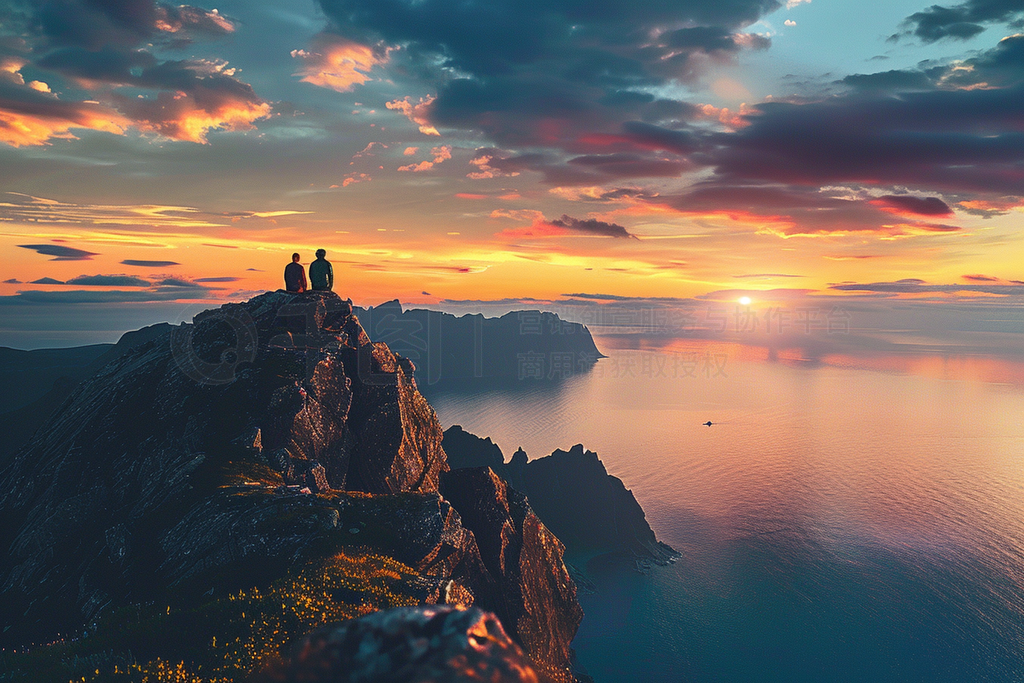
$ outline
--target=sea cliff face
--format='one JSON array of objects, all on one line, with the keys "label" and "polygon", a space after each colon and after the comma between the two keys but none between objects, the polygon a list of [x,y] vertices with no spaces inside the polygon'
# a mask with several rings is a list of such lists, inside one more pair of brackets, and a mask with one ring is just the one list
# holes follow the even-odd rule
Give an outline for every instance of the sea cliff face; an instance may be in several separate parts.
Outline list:
[{"label": "sea cliff face", "polygon": [[488,438],[481,438],[455,425],[444,432],[443,443],[452,475],[463,468],[487,467],[494,471],[514,488],[527,496],[533,509],[546,526],[574,553],[584,557],[608,554],[616,554],[638,562],[662,564],[679,556],[676,550],[658,540],[647,522],[642,508],[620,479],[609,474],[597,455],[578,444],[566,451],[556,450],[551,455],[532,460],[520,448],[507,463],[500,448]]},{"label": "sea cliff face", "polygon": [[[300,635],[331,615],[344,618],[403,604],[475,605],[492,611],[545,676],[568,681],[569,644],[583,615],[562,559],[563,547],[524,500],[487,469],[449,475],[438,418],[417,389],[413,364],[368,337],[349,307],[332,293],[273,293],[204,313],[194,321],[129,350],[82,383],[27,445],[6,461],[0,471],[0,617],[5,645],[22,645],[89,630],[108,639],[97,671],[179,660],[233,680],[258,670],[280,650],[265,643]],[[281,591],[282,626],[270,635],[253,636],[261,627],[242,609],[236,622],[209,615],[257,603]],[[211,654],[190,642],[230,622],[236,644],[265,638],[263,648],[238,645],[237,666]],[[143,610],[149,635],[143,638],[118,620],[125,610]],[[161,627],[181,629],[182,614],[189,614],[191,633],[177,635],[175,644],[153,645]],[[167,605],[167,614],[153,612],[154,605]],[[70,646],[76,654],[89,648],[80,643]]]}]

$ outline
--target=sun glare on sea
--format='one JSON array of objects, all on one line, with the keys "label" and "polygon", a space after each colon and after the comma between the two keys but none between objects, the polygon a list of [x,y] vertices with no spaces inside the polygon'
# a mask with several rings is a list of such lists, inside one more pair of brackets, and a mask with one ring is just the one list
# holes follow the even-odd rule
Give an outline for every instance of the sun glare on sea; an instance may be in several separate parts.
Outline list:
[{"label": "sun glare on sea", "polygon": [[745,296],[739,298],[738,301],[741,305],[748,306],[752,303],[752,299],[749,297]]}]

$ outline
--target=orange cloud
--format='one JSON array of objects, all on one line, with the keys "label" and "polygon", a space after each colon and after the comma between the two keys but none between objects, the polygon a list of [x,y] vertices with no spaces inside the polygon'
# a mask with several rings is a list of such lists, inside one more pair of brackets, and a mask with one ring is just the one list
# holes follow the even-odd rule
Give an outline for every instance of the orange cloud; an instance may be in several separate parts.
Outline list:
[{"label": "orange cloud", "polygon": [[26,83],[19,70],[27,63],[23,60],[8,57],[0,60],[0,85],[6,85],[0,96],[0,141],[16,147],[45,145],[51,138],[74,139],[71,129],[90,129],[122,134],[131,122],[117,112],[93,102],[64,102],[52,94],[45,83],[34,81]]},{"label": "orange cloud", "polygon": [[214,33],[233,33],[236,27],[216,10],[206,11],[196,7],[184,5],[173,8],[159,4],[155,9],[156,13],[155,29],[169,33],[177,33],[185,29],[195,28]]},{"label": "orange cloud", "polygon": [[403,99],[387,102],[385,106],[389,109],[399,111],[411,121],[419,126],[419,130],[422,134],[440,136],[439,132],[431,125],[427,116],[430,104],[434,101],[435,97],[421,98],[418,104],[412,104],[408,96]]},{"label": "orange cloud", "polygon": [[996,201],[986,200],[971,200],[958,202],[958,206],[968,213],[981,216],[986,218],[1005,214],[1013,210],[1019,211],[1024,210],[1024,200],[1017,198],[1007,198],[1005,199]]},{"label": "orange cloud", "polygon": [[433,161],[424,161],[417,164],[412,164],[404,166],[400,166],[397,170],[411,172],[423,172],[431,169],[436,165],[445,161],[451,159],[451,146],[441,146],[432,148],[431,152],[433,156]]},{"label": "orange cloud", "polygon": [[497,168],[492,167],[489,163],[494,156],[486,155],[472,159],[468,162],[476,167],[480,170],[470,173],[466,176],[471,179],[488,179],[498,177],[514,177],[520,175],[519,171],[505,172]]},{"label": "orange cloud", "polygon": [[130,122],[112,110],[94,105],[81,105],[76,108],[68,107],[63,113],[64,117],[55,117],[26,114],[5,110],[0,102],[0,142],[17,147],[24,146],[35,146],[49,144],[49,139],[76,139],[70,131],[75,128],[97,130],[122,135]]},{"label": "orange cloud", "polygon": [[738,111],[731,110],[727,107],[719,108],[709,104],[697,105],[702,118],[716,120],[728,127],[734,129],[742,128],[750,125],[748,120],[745,117],[759,110],[744,103],[740,107]]},{"label": "orange cloud", "polygon": [[342,187],[347,187],[352,184],[360,182],[372,180],[370,176],[364,173],[354,173],[347,176],[342,182]]},{"label": "orange cloud", "polygon": [[387,52],[382,57],[370,47],[346,40],[339,37],[322,35],[314,40],[311,50],[292,50],[291,56],[304,62],[302,68],[294,75],[302,76],[301,81],[340,92],[350,91],[355,85],[361,85],[370,80],[368,73],[376,66],[388,62]]},{"label": "orange cloud", "polygon": [[199,86],[191,93],[180,92],[160,92],[155,99],[134,99],[118,96],[120,107],[129,115],[140,130],[157,133],[168,138],[205,144],[207,140],[207,133],[212,130],[243,131],[254,129],[253,121],[270,116],[271,110],[270,105],[258,99],[247,85],[241,93]]},{"label": "orange cloud", "polygon": [[94,102],[64,102],[51,93],[48,85],[39,81],[27,83],[20,72],[27,62],[13,57],[4,57],[0,62],[0,85],[6,85],[0,96],[0,141],[17,147],[47,144],[51,138],[73,139],[72,128],[81,128],[122,134],[131,123],[118,113]]}]

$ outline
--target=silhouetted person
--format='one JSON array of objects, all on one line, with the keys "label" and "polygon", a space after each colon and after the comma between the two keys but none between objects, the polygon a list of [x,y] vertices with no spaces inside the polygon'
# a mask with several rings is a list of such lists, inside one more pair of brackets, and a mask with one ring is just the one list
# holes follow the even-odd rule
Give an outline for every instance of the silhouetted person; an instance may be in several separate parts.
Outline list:
[{"label": "silhouetted person", "polygon": [[312,290],[331,291],[333,287],[333,269],[331,263],[325,259],[326,252],[323,248],[316,251],[316,260],[310,264],[309,275]]},{"label": "silhouetted person", "polygon": [[293,253],[292,258],[292,262],[287,265],[284,272],[285,287],[288,292],[299,293],[306,291],[308,287],[304,268],[299,262],[301,256],[297,253]]}]

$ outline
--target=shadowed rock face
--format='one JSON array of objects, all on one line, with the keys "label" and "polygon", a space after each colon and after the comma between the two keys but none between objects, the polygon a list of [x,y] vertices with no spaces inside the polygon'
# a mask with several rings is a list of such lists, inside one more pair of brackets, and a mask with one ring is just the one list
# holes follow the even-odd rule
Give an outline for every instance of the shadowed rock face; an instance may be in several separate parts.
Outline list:
[{"label": "shadowed rock face", "polygon": [[373,681],[377,683],[453,683],[471,681],[494,683],[536,683],[550,680],[537,672],[531,662],[507,635],[494,615],[475,608],[423,607],[419,608],[400,608],[379,612],[347,622],[322,628],[303,639],[288,662],[258,678],[261,683],[282,682]]},{"label": "shadowed rock face", "polygon": [[[365,548],[412,566],[422,577],[412,592],[424,603],[476,604],[497,612],[533,659],[555,669],[564,668],[581,612],[561,558],[561,546],[517,497],[487,478],[456,478],[439,494],[440,477],[448,469],[436,415],[417,390],[411,363],[369,339],[347,305],[332,293],[291,294],[277,291],[201,314],[192,322],[126,352],[81,384],[30,442],[1,466],[0,485],[0,622],[9,627],[0,637],[3,644],[24,644],[79,630],[100,613],[127,604],[165,600],[179,604],[276,579],[289,569],[349,546]],[[504,562],[490,563],[493,548],[503,548]],[[502,524],[476,522],[501,514]]]},{"label": "shadowed rock face", "polygon": [[475,533],[484,565],[496,582],[496,594],[486,596],[489,608],[497,612],[514,637],[532,654],[547,662],[566,662],[570,656],[569,645],[584,615],[576,599],[576,588],[562,562],[564,547],[533,512],[524,495],[510,487],[488,467],[450,471],[442,476],[441,492],[462,514],[462,524]]},{"label": "shadowed rock face", "polygon": [[23,636],[36,637],[86,621],[108,603],[149,596],[154,588],[178,581],[190,573],[172,558],[193,553],[192,543],[213,534],[214,544],[224,530],[194,512],[223,493],[224,478],[245,479],[255,467],[277,473],[281,484],[317,490],[338,489],[383,493],[436,491],[439,473],[446,468],[435,413],[417,392],[410,365],[381,344],[372,344],[346,305],[334,293],[298,295],[276,292],[198,315],[196,320],[125,354],[82,383],[42,430],[0,471],[0,547],[5,551],[0,564],[0,610]]},{"label": "shadowed rock face", "polygon": [[679,555],[671,547],[657,540],[634,496],[617,477],[609,475],[596,454],[577,444],[568,451],[557,450],[549,456],[530,461],[520,448],[506,464],[500,448],[488,439],[481,439],[456,425],[445,431],[443,442],[453,476],[462,468],[490,467],[517,490],[523,492],[537,515],[573,553],[626,553],[642,561],[665,562]]}]

